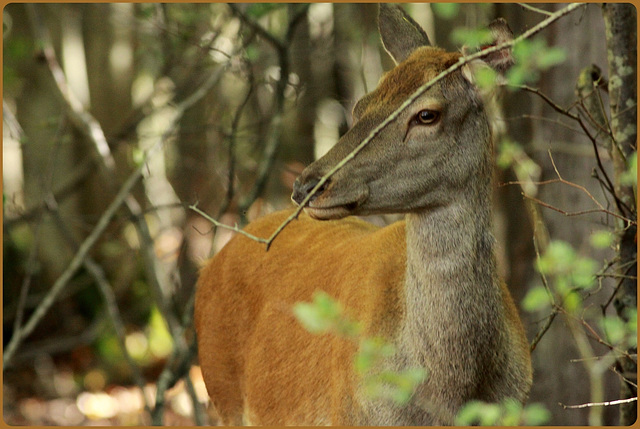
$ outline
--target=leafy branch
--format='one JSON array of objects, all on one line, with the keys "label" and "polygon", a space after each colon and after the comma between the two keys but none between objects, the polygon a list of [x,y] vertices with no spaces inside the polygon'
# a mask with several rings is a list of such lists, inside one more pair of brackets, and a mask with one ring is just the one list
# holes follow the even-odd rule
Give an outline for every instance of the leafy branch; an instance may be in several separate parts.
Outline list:
[{"label": "leafy branch", "polygon": [[364,335],[362,325],[357,321],[350,320],[342,306],[325,292],[318,291],[314,294],[312,303],[302,302],[296,303],[293,308],[294,315],[306,330],[314,334],[321,334],[330,333],[354,342],[358,348],[353,364],[362,384],[365,394],[371,398],[388,398],[400,405],[406,405],[419,385],[426,379],[428,375],[425,369],[420,367],[410,367],[398,370],[385,368],[385,360],[393,356],[396,352],[395,346],[380,337]]}]

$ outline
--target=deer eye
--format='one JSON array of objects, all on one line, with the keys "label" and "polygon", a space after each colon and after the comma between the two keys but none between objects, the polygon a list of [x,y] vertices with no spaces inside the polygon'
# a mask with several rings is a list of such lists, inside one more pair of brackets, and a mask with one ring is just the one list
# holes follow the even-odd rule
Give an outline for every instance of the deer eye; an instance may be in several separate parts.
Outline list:
[{"label": "deer eye", "polygon": [[439,120],[440,116],[440,112],[433,110],[422,110],[416,115],[415,119],[417,124],[424,125],[431,125],[435,123]]}]

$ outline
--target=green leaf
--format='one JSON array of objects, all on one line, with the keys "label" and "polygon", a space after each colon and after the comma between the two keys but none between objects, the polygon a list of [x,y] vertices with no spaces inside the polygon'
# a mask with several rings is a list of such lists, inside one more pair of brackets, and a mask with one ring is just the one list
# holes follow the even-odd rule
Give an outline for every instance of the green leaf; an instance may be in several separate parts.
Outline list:
[{"label": "green leaf", "polygon": [[477,425],[488,426],[499,424],[502,413],[501,406],[498,404],[487,403],[479,401],[472,401],[472,402],[465,404],[456,417],[456,425],[463,426]]},{"label": "green leaf", "polygon": [[159,358],[165,358],[170,354],[173,349],[173,339],[170,333],[169,333],[167,325],[159,309],[154,305],[151,310],[148,328],[149,349],[153,355]]},{"label": "green leaf", "polygon": [[621,184],[628,186],[637,186],[637,152],[633,152],[627,159],[628,167],[627,171],[621,174],[620,179]]},{"label": "green leaf", "polygon": [[491,91],[496,85],[498,78],[498,73],[493,69],[489,67],[482,67],[474,70],[475,84],[482,90]]},{"label": "green leaf", "polygon": [[529,290],[525,296],[522,302],[522,306],[524,310],[531,312],[538,311],[550,307],[550,299],[549,294],[546,289],[542,286],[538,286]]},{"label": "green leaf", "polygon": [[532,403],[534,404],[527,405],[523,411],[521,422],[522,425],[533,426],[539,426],[544,424],[548,422],[551,417],[551,413],[546,409],[544,405],[537,403]]},{"label": "green leaf", "polygon": [[493,37],[490,31],[484,28],[472,29],[462,27],[458,27],[453,30],[450,37],[452,42],[456,44],[463,45],[474,48],[489,44],[493,42]]},{"label": "green leaf", "polygon": [[395,350],[394,346],[378,336],[371,338],[365,338],[361,340],[359,348],[355,358],[355,366],[357,371],[362,374],[370,370],[383,359],[391,356],[395,354]]},{"label": "green leaf", "polygon": [[599,230],[601,231],[596,231],[591,234],[590,239],[591,246],[597,249],[602,249],[611,247],[613,245],[615,238],[614,234],[607,230]]},{"label": "green leaf", "polygon": [[322,317],[317,309],[313,305],[304,303],[297,303],[293,309],[295,315],[306,330],[312,333],[318,334],[327,332],[330,329],[331,325],[326,319]]},{"label": "green leaf", "polygon": [[456,426],[469,426],[477,424],[479,414],[481,409],[484,405],[481,401],[471,401],[466,404],[461,408],[456,417],[455,422]]},{"label": "green leaf", "polygon": [[133,148],[132,151],[132,159],[135,166],[138,167],[144,162],[145,158],[145,152],[142,150],[138,148]]},{"label": "green leaf", "polygon": [[626,326],[628,333],[629,331],[628,345],[633,348],[637,348],[637,329],[638,325],[637,318],[637,308],[626,308],[625,314],[627,319]]},{"label": "green leaf", "polygon": [[522,404],[520,402],[510,398],[508,398],[501,404],[503,408],[502,418],[500,420],[500,425],[505,426],[517,426],[520,422],[522,416],[523,408]]},{"label": "green leaf", "polygon": [[490,426],[499,424],[501,415],[502,413],[499,404],[485,404],[480,410],[480,425],[486,426]]},{"label": "green leaf", "polygon": [[521,403],[513,399],[509,398],[498,404],[492,403],[487,403],[480,401],[471,401],[463,406],[456,417],[455,424],[459,426],[480,425],[484,426],[493,425],[509,426],[522,425],[541,425],[548,421],[550,417],[549,411],[542,404],[531,404],[523,407]]},{"label": "green leaf", "polygon": [[433,12],[439,17],[447,20],[455,18],[458,14],[460,9],[460,5],[456,3],[432,3],[431,6]]},{"label": "green leaf", "polygon": [[551,241],[544,255],[538,260],[537,267],[540,272],[544,274],[550,274],[567,273],[575,262],[577,256],[572,246],[566,242],[558,240]]},{"label": "green leaf", "polygon": [[578,258],[575,262],[573,269],[572,267],[571,279],[573,284],[577,287],[584,289],[592,287],[595,283],[595,274],[598,268],[598,264],[595,260],[588,258]]},{"label": "green leaf", "polygon": [[512,54],[516,63],[520,63],[520,64],[529,62],[530,58],[535,50],[532,39],[524,39],[515,44],[512,49]]},{"label": "green leaf", "polygon": [[316,305],[308,303],[296,303],[293,307],[294,315],[307,331],[316,334],[320,334],[328,332],[332,326],[332,322]]},{"label": "green leaf", "polygon": [[512,141],[507,139],[503,139],[500,143],[498,150],[497,164],[500,168],[505,169],[510,167],[514,163],[516,154],[519,148],[516,143]]},{"label": "green leaf", "polygon": [[253,62],[258,60],[260,56],[261,50],[257,47],[255,45],[251,44],[245,49],[245,53],[248,60]]},{"label": "green leaf", "polygon": [[410,368],[399,372],[389,371],[383,371],[373,376],[368,378],[367,383],[369,391],[373,397],[382,398],[388,398],[400,406],[406,405],[410,400],[417,387],[426,379],[426,371],[422,368]]},{"label": "green leaf", "polygon": [[569,292],[564,298],[563,305],[564,309],[570,313],[577,313],[582,307],[582,299],[580,295],[574,292]]},{"label": "green leaf", "polygon": [[537,81],[540,76],[540,72],[548,69],[553,66],[563,62],[566,58],[566,53],[562,48],[547,46],[546,41],[541,38],[534,38],[536,39],[522,40],[513,47],[513,55],[515,64],[506,74],[507,81],[512,85],[522,85],[528,83]]},{"label": "green leaf", "polygon": [[564,49],[559,47],[546,47],[540,50],[537,54],[536,63],[539,69],[544,70],[556,65],[563,63],[566,59],[566,53]]},{"label": "green leaf", "polygon": [[617,345],[623,342],[628,332],[626,325],[623,320],[616,316],[605,316],[600,320],[600,324],[609,342],[610,342],[614,345]]},{"label": "green leaf", "polygon": [[360,331],[360,327],[357,323],[353,322],[345,315],[339,302],[335,300],[326,293],[318,290],[313,296],[313,301],[309,303],[300,302],[293,305],[293,313],[306,330],[315,334],[321,334],[331,332],[349,338],[358,335]]},{"label": "green leaf", "polygon": [[528,82],[536,81],[540,75],[535,70],[528,66],[524,64],[519,64],[517,63],[507,71],[505,75],[507,81],[510,85],[517,86],[522,85]]},{"label": "green leaf", "polygon": [[626,317],[628,326],[630,331],[631,332],[635,335],[637,331],[637,309],[635,308],[627,308],[624,313]]}]

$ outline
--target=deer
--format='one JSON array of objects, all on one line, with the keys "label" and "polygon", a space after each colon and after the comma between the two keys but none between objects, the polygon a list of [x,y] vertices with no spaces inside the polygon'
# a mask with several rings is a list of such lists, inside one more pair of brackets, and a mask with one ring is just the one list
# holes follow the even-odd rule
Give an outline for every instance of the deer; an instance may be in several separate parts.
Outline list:
[{"label": "deer", "polygon": [[[513,299],[497,271],[495,240],[491,231],[491,207],[493,156],[490,125],[480,91],[474,84],[469,64],[451,73],[423,93],[382,130],[361,151],[320,186],[321,178],[346,157],[366,136],[418,88],[458,61],[462,54],[431,46],[427,34],[399,5],[379,5],[379,29],[383,46],[397,65],[382,77],[377,87],[353,105],[353,125],[324,156],[307,166],[294,182],[292,199],[297,205],[309,199],[300,216],[285,227],[269,248],[238,233],[202,268],[197,285],[194,320],[198,344],[198,357],[207,390],[219,422],[224,425],[451,425],[463,405],[473,400],[497,403],[508,398],[525,403],[533,381],[527,339]],[[385,365],[392,369],[423,368],[427,374],[405,405],[366,395],[352,364],[358,345],[337,335],[308,333],[295,318],[291,308],[296,302],[309,301],[317,289],[338,300],[349,316],[361,323],[365,334],[385,337],[397,350]],[[283,210],[258,219],[244,228],[247,233],[268,237],[293,211]],[[404,219],[381,228],[356,217],[374,214],[404,214]],[[511,59],[509,48],[484,58],[479,66],[502,70]],[[503,20],[493,27],[496,39],[511,33]]]}]

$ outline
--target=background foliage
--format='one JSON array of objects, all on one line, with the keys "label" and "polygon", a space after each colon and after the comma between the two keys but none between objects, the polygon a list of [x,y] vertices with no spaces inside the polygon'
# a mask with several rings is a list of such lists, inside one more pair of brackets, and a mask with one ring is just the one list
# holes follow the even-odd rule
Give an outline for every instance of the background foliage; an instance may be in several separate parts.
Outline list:
[{"label": "background foliage", "polygon": [[[11,424],[202,424],[215,422],[206,412],[207,399],[196,362],[191,317],[197,268],[229,239],[232,232],[215,227],[188,206],[193,205],[228,225],[243,224],[265,213],[288,206],[292,183],[303,167],[326,151],[351,124],[350,109],[359,97],[374,88],[382,72],[393,66],[378,41],[375,4],[119,4],[10,4],[3,10],[3,263],[4,419]],[[635,403],[567,409],[562,406],[636,397],[636,168],[636,20],[634,7],[592,5],[580,8],[514,48],[516,62],[493,109],[496,161],[495,225],[501,271],[520,307],[533,350],[534,382],[531,400],[535,407],[471,404],[460,417],[462,423],[542,422],[563,425],[630,423],[636,417]],[[405,6],[437,45],[453,50],[483,44],[484,26],[497,16],[505,17],[517,36],[566,5],[464,4],[414,4]],[[373,359],[386,348],[372,340],[361,359]],[[368,219],[381,225],[396,218],[391,216]],[[479,84],[493,82],[495,76],[478,76]]]}]

